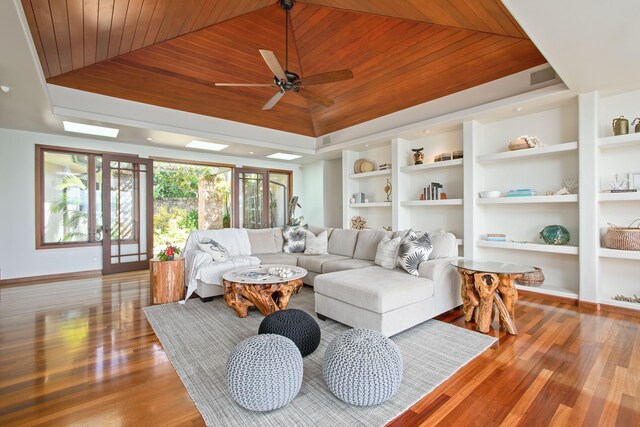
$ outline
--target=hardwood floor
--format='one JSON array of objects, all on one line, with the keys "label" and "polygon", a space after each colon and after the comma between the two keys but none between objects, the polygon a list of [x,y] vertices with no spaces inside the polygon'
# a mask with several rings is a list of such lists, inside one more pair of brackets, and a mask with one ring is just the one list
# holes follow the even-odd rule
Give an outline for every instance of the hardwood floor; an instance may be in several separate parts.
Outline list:
[{"label": "hardwood floor", "polygon": [[[0,425],[203,425],[203,421],[166,356],[140,308],[148,304],[148,271],[55,283],[0,288]],[[391,423],[392,426],[437,425],[567,425],[640,426],[640,318],[610,313],[596,313],[561,303],[548,303],[532,297],[522,297],[517,306],[518,337],[494,329],[490,331],[500,341]],[[454,313],[442,318],[465,328],[463,320]]]}]

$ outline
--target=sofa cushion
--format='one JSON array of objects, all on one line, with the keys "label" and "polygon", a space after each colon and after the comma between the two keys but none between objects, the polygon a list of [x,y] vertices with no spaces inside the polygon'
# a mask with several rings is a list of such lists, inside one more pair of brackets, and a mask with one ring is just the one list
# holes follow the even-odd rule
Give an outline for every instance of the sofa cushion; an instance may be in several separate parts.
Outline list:
[{"label": "sofa cushion", "polygon": [[343,259],[345,260],[329,261],[322,264],[322,273],[328,273],[353,269],[361,268],[370,266],[375,265],[373,261],[368,260],[356,259]]},{"label": "sofa cushion", "polygon": [[401,269],[388,270],[378,266],[373,266],[362,268],[342,271],[325,274],[316,277],[314,285],[314,292],[339,300],[358,307],[378,313],[384,313],[433,297],[434,288],[433,281],[427,278],[415,277],[407,274]]},{"label": "sofa cushion", "polygon": [[304,254],[313,255],[319,255],[327,253],[328,240],[328,233],[326,229],[316,236],[310,231],[306,231],[305,243],[305,247]]},{"label": "sofa cushion", "polygon": [[429,234],[426,232],[418,234],[411,230],[404,239],[403,239],[398,252],[398,265],[410,274],[414,276],[419,276],[418,270],[420,263],[427,261],[430,253],[433,247],[432,246]]},{"label": "sofa cushion", "polygon": [[458,248],[456,238],[452,233],[441,231],[439,232],[430,233],[433,249],[429,255],[429,260],[435,259],[446,258],[458,256]]},{"label": "sofa cushion", "polygon": [[333,254],[340,255],[349,257],[353,257],[353,255],[358,236],[358,230],[340,229],[334,229],[329,239],[328,248],[328,253]]},{"label": "sofa cushion", "polygon": [[266,229],[248,229],[247,231],[250,243],[251,248],[251,252],[254,254],[258,253],[262,254],[269,253],[275,253],[280,251],[276,247],[273,230],[271,227]]},{"label": "sofa cushion", "polygon": [[363,230],[358,233],[358,237],[353,256],[355,259],[374,260],[376,255],[377,248],[379,243],[388,233],[384,231],[372,230]]},{"label": "sofa cushion", "polygon": [[283,252],[288,253],[303,253],[305,248],[305,239],[307,226],[295,226],[293,227],[288,225],[284,227],[282,232],[284,241],[283,248]]},{"label": "sofa cushion", "polygon": [[332,261],[348,259],[348,257],[339,255],[329,254],[324,254],[322,255],[300,255],[298,258],[298,266],[304,268],[309,271],[320,273],[322,272],[322,266],[325,262]]},{"label": "sofa cushion", "polygon": [[298,258],[301,254],[272,253],[271,253],[264,254],[254,254],[254,256],[261,260],[261,264],[277,264],[297,266],[298,264]]},{"label": "sofa cushion", "polygon": [[396,262],[400,244],[401,240],[400,236],[392,239],[386,236],[379,242],[377,249],[374,260],[375,264],[387,269],[392,269],[396,267]]}]

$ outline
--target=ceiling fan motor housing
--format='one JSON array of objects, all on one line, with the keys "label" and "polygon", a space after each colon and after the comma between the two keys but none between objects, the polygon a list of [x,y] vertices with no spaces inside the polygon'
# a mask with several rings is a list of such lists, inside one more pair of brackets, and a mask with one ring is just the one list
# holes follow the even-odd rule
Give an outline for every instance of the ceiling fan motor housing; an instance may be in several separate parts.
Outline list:
[{"label": "ceiling fan motor housing", "polygon": [[291,9],[293,9],[292,8],[294,4],[294,0],[279,0],[278,3],[281,8],[287,11]]}]

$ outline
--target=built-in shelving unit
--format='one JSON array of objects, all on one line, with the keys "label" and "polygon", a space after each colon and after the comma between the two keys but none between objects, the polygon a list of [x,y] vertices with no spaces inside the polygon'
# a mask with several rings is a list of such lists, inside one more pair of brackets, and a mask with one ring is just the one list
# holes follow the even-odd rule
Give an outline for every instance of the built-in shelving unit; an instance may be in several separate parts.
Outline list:
[{"label": "built-in shelving unit", "polygon": [[520,250],[524,251],[541,252],[558,254],[577,255],[578,253],[578,246],[560,245],[552,245],[529,243],[491,241],[480,240],[476,244],[477,246],[482,247],[504,249]]},{"label": "built-in shelving unit", "polygon": [[520,204],[543,203],[573,203],[578,202],[578,195],[572,194],[567,195],[536,196],[508,197],[486,198],[480,198],[476,201],[478,205],[499,204]]},{"label": "built-in shelving unit", "polygon": [[[427,120],[413,129],[403,125],[396,136],[388,133],[360,139],[343,152],[343,186],[345,227],[353,215],[362,215],[371,227],[391,226],[394,230],[410,228],[429,231],[448,230],[456,235],[460,255],[469,258],[492,260],[540,267],[545,275],[545,283],[539,287],[517,286],[521,289],[545,295],[640,310],[640,305],[612,300],[616,294],[631,296],[639,293],[637,275],[640,251],[622,251],[600,247],[608,223],[625,226],[640,215],[640,192],[608,193],[613,175],[640,172],[640,133],[611,137],[611,118],[623,114],[627,117],[640,117],[640,90],[601,98],[596,92],[575,95],[567,91],[556,96],[528,94]],[[567,246],[539,244],[539,232],[547,225],[560,224],[569,230],[571,238]],[[537,136],[544,146],[508,152],[508,142],[523,134]],[[392,163],[392,170],[354,174],[353,167],[357,158],[366,158],[378,164]],[[539,196],[479,198],[480,191],[494,190],[503,193],[518,188],[532,188]],[[439,200],[418,200],[431,183],[441,183],[447,199]],[[544,195],[559,190],[573,178],[577,178],[578,187],[568,195]],[[433,162],[437,155],[463,150],[464,159]],[[355,192],[364,192],[370,203],[350,203],[349,199]],[[424,164],[414,165],[412,149],[423,148]],[[487,234],[504,233],[510,241],[500,242],[484,240]],[[392,184],[391,203],[383,202],[386,179]],[[376,148],[364,148],[366,143]]]}]

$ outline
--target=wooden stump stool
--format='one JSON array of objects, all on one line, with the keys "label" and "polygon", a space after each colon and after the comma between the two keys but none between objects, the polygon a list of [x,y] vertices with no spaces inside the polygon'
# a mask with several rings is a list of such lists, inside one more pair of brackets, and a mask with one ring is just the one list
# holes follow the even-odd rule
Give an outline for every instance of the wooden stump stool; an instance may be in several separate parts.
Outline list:
[{"label": "wooden stump stool", "polygon": [[185,291],[184,282],[184,258],[180,257],[170,261],[161,261],[156,258],[150,260],[150,300],[152,304],[160,304],[176,302],[182,299]]}]

